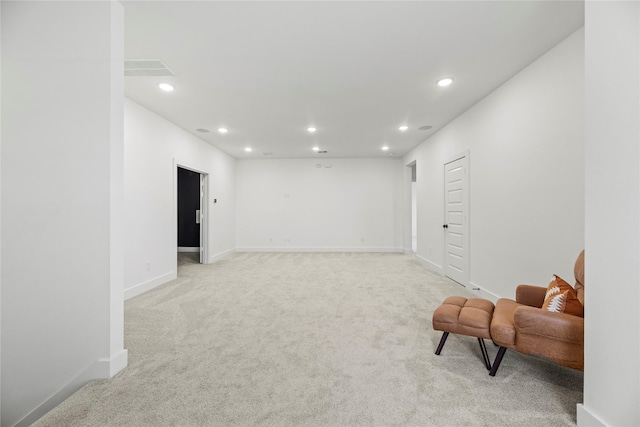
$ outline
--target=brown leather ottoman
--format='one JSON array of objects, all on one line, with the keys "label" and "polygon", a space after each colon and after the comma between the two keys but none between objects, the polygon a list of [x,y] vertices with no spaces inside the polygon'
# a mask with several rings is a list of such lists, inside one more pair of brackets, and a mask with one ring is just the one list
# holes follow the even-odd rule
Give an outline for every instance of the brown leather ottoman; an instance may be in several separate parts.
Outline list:
[{"label": "brown leather ottoman", "polygon": [[491,339],[490,330],[490,326],[495,306],[492,302],[484,299],[476,298],[468,298],[457,296],[453,296],[445,299],[443,303],[434,311],[433,316],[432,323],[434,330],[444,331],[442,337],[435,353],[436,355],[440,355],[449,333],[453,333],[475,337],[478,339],[486,368],[490,371],[491,365],[483,338]]}]

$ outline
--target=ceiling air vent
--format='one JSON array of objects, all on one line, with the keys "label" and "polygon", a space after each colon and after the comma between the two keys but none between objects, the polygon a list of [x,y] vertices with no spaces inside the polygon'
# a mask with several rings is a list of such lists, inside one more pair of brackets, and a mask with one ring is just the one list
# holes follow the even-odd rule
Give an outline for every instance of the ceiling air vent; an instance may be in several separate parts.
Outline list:
[{"label": "ceiling air vent", "polygon": [[128,59],[124,61],[124,77],[171,77],[175,75],[166,65],[159,60],[146,60]]},{"label": "ceiling air vent", "polygon": [[321,150],[323,151],[319,151],[316,153],[321,154],[326,154],[329,152],[326,150]]}]

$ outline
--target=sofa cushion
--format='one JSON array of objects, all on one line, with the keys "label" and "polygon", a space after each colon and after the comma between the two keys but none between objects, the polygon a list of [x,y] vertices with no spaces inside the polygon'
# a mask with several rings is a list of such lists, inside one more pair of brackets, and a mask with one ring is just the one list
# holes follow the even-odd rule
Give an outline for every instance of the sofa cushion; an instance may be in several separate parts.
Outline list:
[{"label": "sofa cushion", "polygon": [[583,316],[583,307],[573,287],[557,275],[553,275],[552,279],[547,288],[547,291],[545,295],[545,300],[543,304],[542,309],[549,311],[556,312],[565,313],[579,316]]},{"label": "sofa cushion", "polygon": [[494,305],[491,301],[477,298],[472,298],[468,299],[464,297],[455,296],[446,298],[442,304],[434,312],[432,320],[433,329],[481,338],[491,339],[490,329],[490,325],[494,309]]}]

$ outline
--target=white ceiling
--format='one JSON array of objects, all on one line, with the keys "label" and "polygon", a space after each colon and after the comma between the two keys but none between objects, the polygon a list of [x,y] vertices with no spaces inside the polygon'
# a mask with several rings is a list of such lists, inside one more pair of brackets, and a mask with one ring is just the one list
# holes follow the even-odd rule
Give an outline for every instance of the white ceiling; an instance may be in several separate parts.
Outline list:
[{"label": "white ceiling", "polygon": [[[126,96],[236,158],[374,157],[402,156],[584,24],[584,5],[582,1],[387,1],[218,2],[212,1],[125,1],[125,59],[160,59],[177,75],[173,78],[125,77]],[[445,75],[456,79],[448,88],[439,88],[434,82]],[[176,89],[170,93],[161,92],[156,85],[162,81],[172,82]],[[311,150],[315,144],[328,154],[317,154]],[[311,124],[319,130],[314,135],[305,131]],[[222,125],[230,130],[224,136],[216,131]],[[397,130],[403,123],[410,127],[405,133]],[[425,124],[434,127],[427,131],[417,129]],[[212,131],[207,134],[197,132],[198,127]],[[387,153],[381,150],[383,144],[391,147]],[[244,151],[246,145],[254,149],[250,154]]]}]

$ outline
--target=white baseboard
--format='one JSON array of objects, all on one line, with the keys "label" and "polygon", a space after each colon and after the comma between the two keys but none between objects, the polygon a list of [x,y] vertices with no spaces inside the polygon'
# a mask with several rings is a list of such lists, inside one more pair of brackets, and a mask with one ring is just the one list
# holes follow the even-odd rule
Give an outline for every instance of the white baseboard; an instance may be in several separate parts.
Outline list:
[{"label": "white baseboard", "polygon": [[416,260],[426,267],[431,271],[440,275],[444,274],[442,267],[420,256],[416,254]]},{"label": "white baseboard", "polygon": [[[469,286],[468,290],[475,294],[479,298],[487,299],[491,301],[495,304],[501,297],[491,292],[472,282],[469,282]],[[514,295],[507,297],[513,299],[515,298],[515,292]]]},{"label": "white baseboard", "polygon": [[[170,272],[147,281],[133,286],[124,290],[124,299],[125,301],[137,296],[148,291],[177,278],[177,271],[170,271]],[[234,249],[219,253],[209,257],[208,263],[212,263],[217,261],[236,252],[237,250]]]},{"label": "white baseboard", "polygon": [[128,363],[128,350],[124,349],[107,359],[100,359],[94,363],[94,374],[96,378],[111,378],[127,367]]},{"label": "white baseboard", "polygon": [[[469,282],[469,285],[464,288],[468,290],[475,294],[479,298],[487,299],[491,301],[495,304],[501,297],[491,292],[472,282]],[[416,254],[415,257],[417,261],[418,261],[428,269],[433,272],[440,275],[444,276],[444,272],[442,267]],[[508,297],[513,299],[515,295]]]},{"label": "white baseboard", "polygon": [[236,249],[233,249],[226,251],[210,256],[209,255],[208,263],[213,263],[217,261],[233,254],[236,252]]},{"label": "white baseboard", "polygon": [[350,252],[367,253],[403,253],[403,248],[389,248],[367,247],[334,247],[330,248],[326,247],[246,247],[244,248],[237,248],[236,252],[283,252],[329,252],[346,253]]},{"label": "white baseboard", "polygon": [[606,424],[590,411],[582,404],[577,404],[577,427],[606,427]]},{"label": "white baseboard", "polygon": [[124,299],[127,300],[139,295],[161,285],[177,278],[177,271],[171,271],[163,275],[157,277],[145,282],[126,289],[124,291]]},{"label": "white baseboard", "polygon": [[127,366],[128,356],[128,351],[124,349],[117,354],[108,359],[99,359],[82,371],[74,378],[47,399],[35,409],[28,414],[15,424],[15,427],[26,427],[31,425],[47,413],[60,404],[90,381],[96,379],[111,378]]},{"label": "white baseboard", "polygon": [[177,250],[177,252],[199,252],[201,248],[197,247],[178,247]]}]

